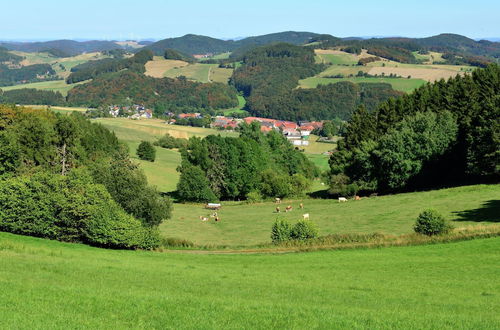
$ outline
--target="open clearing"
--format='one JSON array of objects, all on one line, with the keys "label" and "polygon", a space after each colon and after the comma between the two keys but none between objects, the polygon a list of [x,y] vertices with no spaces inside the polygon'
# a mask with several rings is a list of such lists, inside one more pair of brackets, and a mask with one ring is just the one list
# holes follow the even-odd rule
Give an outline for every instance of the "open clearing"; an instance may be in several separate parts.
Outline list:
[{"label": "open clearing", "polygon": [[367,78],[363,77],[343,78],[331,78],[315,77],[311,77],[299,81],[299,88],[314,88],[321,84],[324,85],[335,83],[343,81],[349,81],[353,83],[387,83],[391,85],[393,89],[405,92],[410,92],[426,83],[426,81],[419,79],[393,78]]},{"label": "open clearing", "polygon": [[497,329],[500,319],[497,312],[500,308],[499,287],[500,238],[481,239],[445,244],[362,250],[329,251],[272,255],[209,255],[107,250],[4,233],[0,233],[0,290],[2,297],[0,308],[0,324],[2,328],[91,328],[95,329],[154,328],[240,328],[244,329],[297,328],[355,328],[378,329],[382,328]]},{"label": "open clearing", "polygon": [[176,60],[167,60],[160,56],[155,56],[153,61],[147,62],[145,66],[146,70],[145,75],[157,78],[161,78],[165,77],[165,73],[170,70],[176,68],[180,68],[188,65],[188,63],[184,61]]},{"label": "open clearing", "polygon": [[204,64],[197,63],[193,64],[190,64],[186,66],[171,69],[165,72],[164,76],[172,78],[175,78],[180,76],[184,76],[189,79],[204,83],[212,82],[216,82],[227,83],[227,82],[233,71],[232,69],[220,68],[219,69],[218,64]]},{"label": "open clearing", "polygon": [[[249,246],[270,242],[270,233],[272,225],[276,218],[286,219],[293,223],[302,218],[302,214],[309,213],[311,220],[318,224],[321,235],[355,233],[371,233],[400,234],[412,232],[414,223],[419,213],[428,208],[434,208],[440,212],[457,227],[478,223],[498,223],[500,219],[500,200],[493,198],[500,195],[500,185],[476,185],[440,190],[365,198],[360,201],[350,201],[342,203],[332,199],[302,199],[284,200],[281,206],[282,212],[287,205],[293,206],[293,212],[275,213],[276,204],[270,201],[256,204],[248,204],[241,202],[226,202],[218,213],[221,219],[218,224],[213,221],[201,222],[198,217],[211,214],[199,204],[175,204],[172,218],[160,226],[163,236],[190,240],[199,245],[208,245]],[[299,210],[299,203],[304,203],[304,210]]]}]

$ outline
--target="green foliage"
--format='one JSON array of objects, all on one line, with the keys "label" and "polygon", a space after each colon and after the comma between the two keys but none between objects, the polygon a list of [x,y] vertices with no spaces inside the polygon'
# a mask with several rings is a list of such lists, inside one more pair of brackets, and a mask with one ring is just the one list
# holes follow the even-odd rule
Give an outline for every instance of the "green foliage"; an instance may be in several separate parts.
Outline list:
[{"label": "green foliage", "polygon": [[43,105],[61,106],[67,104],[65,99],[60,92],[51,91],[47,90],[41,90],[30,88],[24,88],[22,89],[17,89],[3,92],[0,89],[0,103],[12,104]]},{"label": "green foliage", "polygon": [[448,232],[452,229],[452,226],[447,223],[444,218],[440,213],[432,209],[422,211],[419,215],[414,226],[414,231],[417,233],[426,235],[430,236],[444,234]]},{"label": "green foliage", "polygon": [[145,73],[145,64],[149,61],[153,59],[153,53],[148,50],[141,50],[132,57],[124,59],[106,59],[95,61],[90,61],[72,68],[71,73],[66,80],[67,84],[71,84],[95,78],[101,75],[108,73],[117,72],[124,69],[139,73]]},{"label": "green foliage", "polygon": [[21,164],[20,154],[18,141],[15,136],[10,132],[0,130],[0,177],[4,174],[8,173],[12,173],[16,172],[19,168]]},{"label": "green foliage", "polygon": [[187,139],[181,138],[176,138],[167,133],[166,134],[153,143],[156,147],[157,146],[168,149],[181,148],[186,147],[187,145]]},{"label": "green foliage", "polygon": [[145,160],[149,161],[154,162],[156,157],[156,151],[152,143],[151,143],[147,141],[142,141],[139,145],[137,149],[137,155],[141,160]]},{"label": "green foliage", "polygon": [[292,239],[297,240],[305,240],[312,239],[318,237],[319,231],[315,223],[309,220],[299,220],[293,227],[290,233],[291,240]]},{"label": "green foliage", "polygon": [[180,168],[180,179],[177,188],[179,198],[184,201],[203,202],[209,202],[217,200],[217,198],[209,186],[209,183],[204,172],[200,167],[185,163]]},{"label": "green foliage", "polygon": [[272,227],[271,234],[271,239],[273,243],[279,243],[283,242],[288,241],[291,239],[292,227],[288,221],[281,219],[276,219]]},{"label": "green foliage", "polygon": [[179,112],[190,112],[200,110],[209,111],[215,109],[230,108],[238,105],[237,93],[234,89],[226,85],[218,83],[203,84],[189,81],[185,79],[154,78],[126,70],[121,72],[100,76],[88,83],[76,86],[69,91],[67,99],[69,104],[77,106],[86,106],[97,107],[106,105],[134,103],[154,107],[158,115],[166,111]]},{"label": "green foliage", "polygon": [[263,200],[263,196],[262,195],[259,191],[255,190],[248,193],[247,192],[246,199],[247,203],[252,204],[254,204],[262,201]]},{"label": "green foliage", "polygon": [[166,49],[164,53],[164,58],[166,59],[175,60],[179,60],[191,63],[195,62],[195,59],[191,56],[187,55],[173,49]]},{"label": "green foliage", "polygon": [[78,171],[74,171],[67,177],[45,173],[38,173],[30,177],[24,176],[0,181],[0,230],[20,234],[69,241],[83,242],[93,245],[116,248],[152,248],[158,245],[158,234],[152,230],[144,228],[139,221],[127,214],[116,204],[103,186],[95,185],[90,177]]},{"label": "green foliage", "polygon": [[20,83],[35,82],[53,79],[56,73],[53,69],[50,64],[36,64],[12,69],[5,65],[0,64],[0,86],[8,86],[18,84]]},{"label": "green foliage", "polygon": [[498,147],[500,140],[500,70],[499,65],[491,65],[484,69],[479,69],[466,76],[458,76],[447,81],[442,80],[419,88],[411,94],[395,100],[391,99],[383,103],[371,114],[361,108],[354,113],[346,128],[345,138],[339,144],[339,151],[333,154],[330,161],[331,171],[333,175],[343,172],[362,189],[373,190],[395,191],[412,187],[431,187],[443,184],[453,184],[467,180],[486,179],[496,181],[500,175],[500,151]]}]

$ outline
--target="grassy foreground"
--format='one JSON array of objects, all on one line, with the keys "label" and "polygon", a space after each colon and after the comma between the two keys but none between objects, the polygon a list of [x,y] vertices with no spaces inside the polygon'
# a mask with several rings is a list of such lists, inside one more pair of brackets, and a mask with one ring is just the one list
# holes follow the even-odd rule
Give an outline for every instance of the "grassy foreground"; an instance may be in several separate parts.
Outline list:
[{"label": "grassy foreground", "polygon": [[491,329],[498,328],[500,317],[496,311],[500,309],[499,289],[500,238],[494,238],[434,245],[362,250],[329,251],[275,255],[201,255],[105,250],[84,246],[0,233],[0,328],[201,328],[205,329],[228,328],[266,329],[271,328],[380,328]]},{"label": "grassy foreground", "polygon": [[[279,214],[274,211],[276,206],[272,201],[255,204],[247,204],[243,202],[223,202],[223,207],[218,213],[221,219],[217,224],[213,221],[201,222],[198,216],[207,216],[211,213],[198,204],[175,204],[172,219],[166,221],[160,226],[163,236],[192,240],[197,245],[218,246],[250,246],[270,242],[270,233],[273,222],[279,217],[293,223],[302,218],[302,214],[309,213],[310,217],[320,228],[320,235],[358,233],[378,233],[399,235],[413,232],[414,223],[419,213],[428,208],[434,208],[456,227],[475,224],[492,224],[500,222],[500,200],[495,197],[500,196],[500,185],[476,185],[447,189],[365,198],[360,201],[350,201],[346,203],[340,203],[336,200],[328,199],[314,199],[308,198],[292,200],[284,200]],[[288,213],[282,212],[287,205],[293,206],[294,210]],[[305,205],[303,211],[298,208],[301,202]]]}]

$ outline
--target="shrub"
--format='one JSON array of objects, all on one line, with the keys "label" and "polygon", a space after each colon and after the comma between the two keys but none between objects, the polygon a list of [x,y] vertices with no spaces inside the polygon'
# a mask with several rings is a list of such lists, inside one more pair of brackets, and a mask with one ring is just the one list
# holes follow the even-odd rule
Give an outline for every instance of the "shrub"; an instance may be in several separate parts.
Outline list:
[{"label": "shrub", "polygon": [[452,229],[452,226],[447,223],[442,215],[435,210],[430,209],[422,212],[418,217],[416,222],[414,226],[414,232],[430,236],[435,235],[444,234],[448,232]]},{"label": "shrub", "polygon": [[291,231],[291,238],[297,240],[303,240],[312,239],[318,237],[318,230],[316,224],[309,220],[299,220],[293,227]]},{"label": "shrub", "polygon": [[286,220],[276,219],[276,220],[273,225],[271,233],[271,238],[273,243],[278,243],[290,240],[291,236],[292,227],[291,226]]},{"label": "shrub", "polygon": [[263,198],[259,191],[251,191],[246,195],[247,203],[251,204],[261,202]]},{"label": "shrub", "polygon": [[154,147],[150,142],[146,141],[142,141],[139,145],[137,149],[137,156],[142,160],[144,160],[154,162],[155,160],[156,155],[156,151]]}]

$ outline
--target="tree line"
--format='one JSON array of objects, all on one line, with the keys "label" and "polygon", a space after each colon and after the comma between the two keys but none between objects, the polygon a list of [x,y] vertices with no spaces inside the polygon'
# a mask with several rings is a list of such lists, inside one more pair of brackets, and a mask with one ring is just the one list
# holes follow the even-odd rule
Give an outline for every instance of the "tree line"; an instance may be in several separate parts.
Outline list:
[{"label": "tree line", "polygon": [[19,68],[10,68],[6,65],[0,63],[0,86],[8,86],[17,84],[22,83],[27,83],[50,80],[55,78],[56,73],[50,64],[36,64],[27,66],[23,66]]},{"label": "tree line", "polygon": [[354,193],[358,190],[384,192],[394,192],[412,189],[430,188],[486,180],[498,181],[500,177],[500,99],[500,66],[491,63],[487,68],[474,71],[471,75],[458,76],[447,81],[441,80],[421,87],[408,95],[381,103],[374,112],[369,112],[362,106],[357,109],[346,126],[344,139],[339,144],[338,151],[331,156],[330,192],[336,194]]}]

